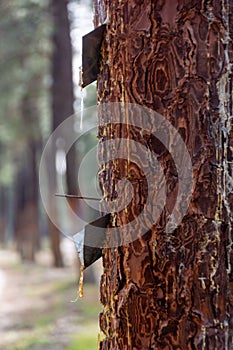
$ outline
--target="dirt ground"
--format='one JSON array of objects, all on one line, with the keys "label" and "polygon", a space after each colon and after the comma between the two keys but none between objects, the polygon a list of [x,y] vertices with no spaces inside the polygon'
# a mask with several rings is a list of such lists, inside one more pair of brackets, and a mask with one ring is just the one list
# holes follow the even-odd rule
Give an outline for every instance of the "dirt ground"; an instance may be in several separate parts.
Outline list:
[{"label": "dirt ground", "polygon": [[99,301],[99,285],[84,285],[84,298],[79,299],[75,302],[70,302],[77,297],[78,277],[77,263],[63,269],[59,269],[51,268],[51,258],[49,253],[43,252],[38,258],[37,264],[21,264],[16,253],[4,250],[0,250],[0,308],[1,312],[0,321],[0,350],[91,350],[97,349],[98,327],[98,315],[101,308]]}]

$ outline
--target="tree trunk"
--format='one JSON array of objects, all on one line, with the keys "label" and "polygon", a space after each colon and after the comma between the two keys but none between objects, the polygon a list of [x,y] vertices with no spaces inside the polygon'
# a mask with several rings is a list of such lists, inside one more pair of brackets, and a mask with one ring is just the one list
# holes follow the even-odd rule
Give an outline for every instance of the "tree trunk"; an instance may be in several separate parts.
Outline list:
[{"label": "tree trunk", "polygon": [[[194,189],[188,211],[177,229],[171,233],[166,232],[165,227],[174,207],[179,187],[176,168],[171,155],[156,138],[127,125],[127,120],[123,120],[124,125],[113,129],[114,117],[103,127],[99,127],[100,151],[104,141],[116,138],[127,138],[145,145],[149,151],[154,153],[164,169],[167,187],[166,204],[158,222],[141,238],[121,247],[104,249],[103,256],[104,271],[101,286],[101,300],[105,308],[100,317],[100,326],[106,337],[100,342],[100,349],[136,349],[223,350],[232,348],[233,305],[232,296],[233,287],[232,252],[233,189],[232,172],[233,151],[232,110],[232,74],[233,0],[194,1],[188,0],[161,1],[115,0],[95,0],[95,24],[103,23],[103,18],[108,18],[106,37],[102,49],[101,73],[98,78],[98,95],[100,103],[116,102],[133,103],[147,107],[159,113],[172,124],[183,138],[192,160]],[[118,159],[100,169],[100,183],[107,200],[113,200],[115,195],[114,185],[118,178],[131,178],[133,164]],[[148,189],[139,170],[133,184],[134,192],[133,205],[113,215],[113,224],[123,227],[139,213],[144,204]],[[145,153],[144,161],[146,169],[149,161]]]},{"label": "tree trunk", "polygon": [[3,186],[0,186],[0,242],[1,244],[5,244],[6,242],[6,236],[5,238],[6,230],[6,219],[7,215],[5,214],[7,213],[6,202],[8,205],[7,188]]},{"label": "tree trunk", "polygon": [[37,163],[36,160],[37,153],[36,142],[31,140],[30,144],[25,151],[27,154],[27,163],[23,162],[23,165],[17,175],[17,183],[16,188],[17,190],[15,196],[17,200],[16,211],[16,236],[17,248],[23,261],[34,261],[36,251],[38,251],[40,238],[39,234],[38,189]]},{"label": "tree trunk", "polygon": [[[72,48],[70,34],[70,26],[67,7],[68,1],[64,0],[51,0],[54,23],[54,31],[53,40],[54,48],[52,60],[52,100],[53,130],[55,130],[63,121],[74,113],[73,104],[74,100],[73,87],[72,60]],[[77,194],[78,191],[77,186],[77,154],[75,151],[75,147],[72,147],[67,156],[67,170],[66,174],[67,190],[68,194]],[[60,232],[50,221],[51,245],[54,257],[54,262],[55,266],[59,267],[63,265],[61,252],[60,249]],[[55,156],[58,145],[54,145],[54,150],[53,154],[49,160],[51,169],[53,167],[53,174],[50,185],[50,189],[51,193],[56,193],[56,181]],[[71,207],[76,210],[77,201],[71,200],[69,202]],[[61,144],[60,148],[62,148],[62,139]]]},{"label": "tree trunk", "polygon": [[39,130],[39,117],[37,102],[38,77],[34,77],[28,84],[28,90],[23,99],[22,100],[22,106],[21,110],[23,123],[28,126],[27,127],[26,145],[22,156],[21,163],[22,163],[16,178],[16,219],[16,234],[17,248],[21,256],[22,260],[34,261],[35,257],[35,254],[39,247],[39,223],[38,200],[38,158],[41,136]]}]

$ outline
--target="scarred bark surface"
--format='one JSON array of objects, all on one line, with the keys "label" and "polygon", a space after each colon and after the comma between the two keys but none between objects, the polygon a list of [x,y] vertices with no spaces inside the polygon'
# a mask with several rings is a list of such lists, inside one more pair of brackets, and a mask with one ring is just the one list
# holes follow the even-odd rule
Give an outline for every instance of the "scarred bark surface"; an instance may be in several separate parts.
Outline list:
[{"label": "scarred bark surface", "polygon": [[[152,109],[164,116],[179,132],[185,142],[192,160],[194,179],[194,190],[190,206],[180,226],[171,235],[165,232],[166,223],[176,200],[178,185],[176,170],[172,157],[157,139],[136,129],[121,125],[112,127],[110,122],[99,129],[100,153],[103,141],[120,137],[127,137],[141,143],[156,155],[165,172],[167,187],[167,201],[159,221],[143,237],[128,245],[112,249],[105,249],[103,258],[104,270],[101,283],[101,301],[105,307],[100,317],[100,326],[106,337],[100,344],[100,349],[205,350],[222,350],[231,349],[233,320],[233,273],[232,268],[233,258],[232,249],[233,193],[232,167],[233,157],[232,102],[232,72],[233,0],[196,1],[184,0],[143,1],[133,0],[95,0],[95,25],[101,24],[108,17],[107,31],[102,51],[101,73],[98,79],[98,92],[99,102],[117,102],[136,103]],[[131,163],[118,159],[100,169],[100,181],[105,197],[110,200],[114,199],[116,178],[133,178],[134,197],[128,209],[112,215],[112,224],[122,227],[139,213],[145,202],[147,187],[143,172]],[[145,153],[145,168],[149,161]]]}]

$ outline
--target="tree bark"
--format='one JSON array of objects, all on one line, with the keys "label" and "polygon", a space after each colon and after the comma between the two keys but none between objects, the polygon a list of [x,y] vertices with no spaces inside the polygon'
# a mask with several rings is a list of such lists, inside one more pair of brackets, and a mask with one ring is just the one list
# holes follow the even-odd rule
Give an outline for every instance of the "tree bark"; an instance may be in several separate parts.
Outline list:
[{"label": "tree bark", "polygon": [[[100,349],[120,349],[223,350],[232,348],[233,305],[232,234],[233,210],[232,178],[233,142],[232,119],[232,76],[233,0],[194,1],[186,0],[163,1],[113,0],[95,0],[95,26],[109,18],[106,36],[102,49],[101,73],[98,78],[98,95],[100,103],[117,102],[135,103],[152,109],[159,113],[177,129],[184,141],[192,159],[194,182],[194,190],[188,211],[179,227],[171,234],[165,232],[166,222],[173,209],[178,187],[177,175],[171,156],[156,139],[126,126],[116,127],[112,133],[111,121],[104,127],[99,128],[100,152],[103,141],[124,137],[140,142],[155,154],[164,170],[167,184],[167,200],[159,221],[140,239],[119,248],[105,248],[103,254],[104,271],[101,283],[101,301],[105,307],[100,317],[100,325],[105,337],[100,343]],[[133,165],[125,166],[125,160],[119,159],[100,169],[100,183],[105,196],[110,200],[114,199],[114,184],[117,178],[129,178]],[[146,185],[138,171],[137,182],[140,186],[134,185],[134,194],[139,194],[132,207],[113,215],[115,224],[122,227],[140,211],[147,193]]]}]

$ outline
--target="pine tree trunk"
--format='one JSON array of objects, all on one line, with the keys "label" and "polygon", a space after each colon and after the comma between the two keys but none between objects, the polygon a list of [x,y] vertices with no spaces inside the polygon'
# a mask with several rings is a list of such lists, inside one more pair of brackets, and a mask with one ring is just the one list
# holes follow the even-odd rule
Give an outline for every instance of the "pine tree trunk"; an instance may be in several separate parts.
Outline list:
[{"label": "pine tree trunk", "polygon": [[[107,31],[102,50],[101,72],[98,78],[98,95],[100,103],[123,102],[139,104],[154,110],[159,113],[176,128],[182,137],[192,159],[194,182],[194,189],[190,206],[179,227],[169,235],[165,231],[166,221],[174,206],[178,187],[177,176],[171,156],[156,139],[132,129],[116,128],[112,134],[111,122],[99,129],[100,145],[108,139],[124,136],[142,143],[155,153],[164,170],[167,183],[167,201],[159,221],[140,239],[118,248],[104,250],[103,264],[104,268],[101,286],[101,300],[105,308],[100,317],[100,326],[106,337],[100,343],[100,350],[108,349],[205,350],[224,350],[232,348],[233,306],[232,236],[233,208],[232,180],[233,142],[232,119],[232,76],[233,0],[193,1],[189,0],[165,1],[110,0],[95,0],[95,26],[108,17]],[[130,177],[131,165],[126,167],[124,161],[119,159],[100,169],[100,183],[104,193],[110,200],[114,198],[114,182],[116,178]],[[138,172],[138,183],[142,184],[134,189],[139,199],[134,205],[134,210],[117,213],[114,220],[118,226],[126,224],[127,217],[133,218],[143,205],[146,194],[146,188]]]},{"label": "pine tree trunk", "polygon": [[28,90],[22,100],[22,106],[21,110],[23,123],[27,126],[27,138],[26,145],[18,173],[16,179],[16,215],[15,219],[16,229],[16,236],[17,248],[20,254],[22,260],[31,261],[35,261],[35,253],[38,251],[40,243],[39,230],[38,185],[38,167],[37,160],[40,150],[41,136],[39,130],[39,115],[36,97],[37,97],[38,81],[39,81],[38,77],[34,77],[28,84]]},{"label": "pine tree trunk", "polygon": [[[73,86],[72,61],[72,48],[70,34],[70,26],[67,7],[68,1],[64,0],[51,0],[54,24],[54,29],[53,42],[54,46],[52,62],[52,78],[53,82],[52,87],[52,98],[53,130],[55,130],[63,121],[74,113],[73,105],[74,101]],[[77,194],[77,154],[73,146],[66,157],[67,165],[66,180],[67,186],[67,192],[70,194]],[[50,221],[51,242],[51,246],[54,257],[54,264],[58,267],[63,266],[62,256],[60,249],[60,232]],[[54,145],[54,152],[49,161],[50,163],[50,168],[54,167],[52,179],[49,187],[52,194],[56,192],[56,176],[55,163],[56,145]],[[73,200],[69,200],[69,203],[73,210],[77,210],[77,201]],[[56,212],[56,207],[52,209]]]}]

